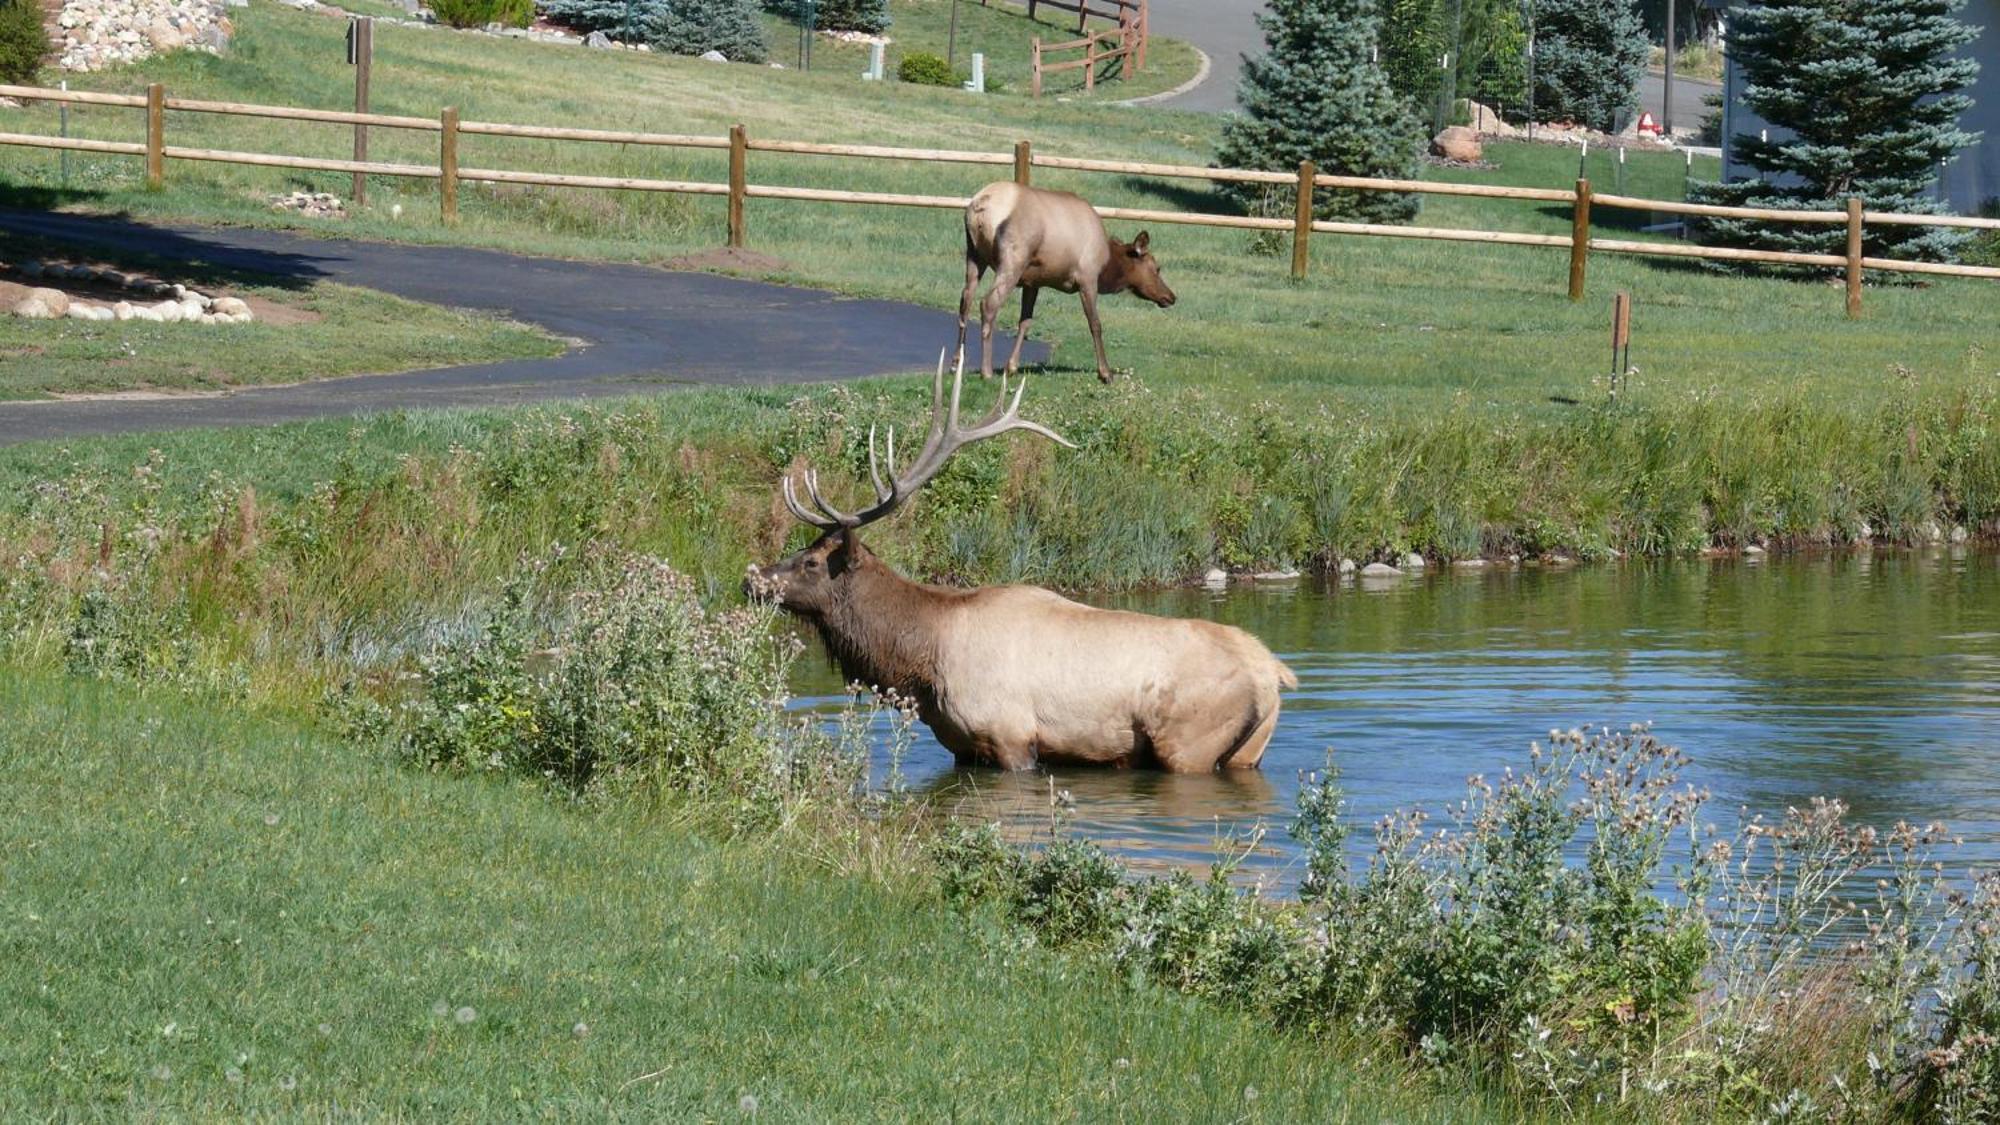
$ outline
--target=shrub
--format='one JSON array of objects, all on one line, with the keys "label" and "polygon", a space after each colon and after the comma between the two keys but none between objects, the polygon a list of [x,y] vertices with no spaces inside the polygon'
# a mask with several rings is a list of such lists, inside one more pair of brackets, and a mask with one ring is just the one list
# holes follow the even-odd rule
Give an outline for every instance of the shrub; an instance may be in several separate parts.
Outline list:
[{"label": "shrub", "polygon": [[604,552],[580,564],[587,576],[580,590],[539,609],[520,585],[476,638],[439,645],[421,663],[419,692],[399,709],[390,728],[404,758],[426,768],[510,773],[539,779],[575,795],[687,795],[732,805],[741,817],[760,818],[784,803],[852,792],[867,763],[854,738],[832,738],[808,722],[790,723],[782,715],[787,673],[799,645],[773,628],[775,610],[765,605],[711,612],[700,604],[688,579],[649,557]]},{"label": "shrub", "polygon": [[715,50],[734,62],[763,62],[768,56],[768,42],[751,0],[600,0],[540,0],[545,16],[578,31],[602,31],[624,42],[647,42],[657,50],[684,55],[700,55]]},{"label": "shrub", "polygon": [[430,6],[440,22],[455,28],[478,28],[497,23],[506,27],[527,27],[534,12],[534,0],[431,0]]},{"label": "shrub", "polygon": [[751,0],[656,0],[642,25],[645,40],[658,50],[685,55],[700,55],[714,50],[734,62],[764,62],[768,56],[768,46],[761,21]]},{"label": "shrub", "polygon": [[957,86],[959,81],[945,58],[928,52],[912,52],[903,56],[897,68],[897,74],[900,81],[913,84],[944,87]]},{"label": "shrub", "polygon": [[[892,23],[886,0],[817,0],[813,13],[815,29],[833,31],[858,31],[875,35],[886,31]],[[804,20],[806,0],[764,0],[764,7],[774,13],[796,21]]]},{"label": "shrub", "polygon": [[24,84],[33,79],[50,50],[50,44],[44,28],[41,7],[33,0],[0,0],[0,80],[15,84]]},{"label": "shrub", "polygon": [[[2000,230],[1986,230],[1978,233],[1967,242],[1960,254],[1961,261],[1970,264],[1992,267],[2000,267]],[[1981,215],[1988,218],[2000,218],[2000,196],[1985,201],[1980,210]]]}]

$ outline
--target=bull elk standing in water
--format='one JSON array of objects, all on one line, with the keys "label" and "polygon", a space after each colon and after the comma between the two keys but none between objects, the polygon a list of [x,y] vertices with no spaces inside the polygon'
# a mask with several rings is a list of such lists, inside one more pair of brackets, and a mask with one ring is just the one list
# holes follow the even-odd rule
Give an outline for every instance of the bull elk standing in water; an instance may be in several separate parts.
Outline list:
[{"label": "bull elk standing in water", "polygon": [[894,512],[939,472],[960,447],[1018,429],[1070,446],[1059,434],[1017,415],[1025,381],[1009,401],[1005,379],[991,412],[968,429],[959,422],[963,353],[945,405],[943,358],[934,381],[931,425],[926,443],[905,472],[895,472],[894,431],[888,440],[889,483],[882,482],[870,433],[870,469],[876,491],[875,504],[850,516],[823,499],[813,469],[802,476],[813,509],[802,504],[788,472],[782,492],[792,515],[823,532],[811,546],[767,568],[749,567],[745,586],[813,625],[846,677],[915,700],[919,716],[959,761],[1025,770],[1039,763],[1152,767],[1182,773],[1257,766],[1278,719],[1281,689],[1296,687],[1297,679],[1258,639],[1239,629],[1202,620],[1174,619],[1087,607],[1036,587],[1006,586],[966,590],[915,583],[898,574],[860,543],[859,529]]},{"label": "bull elk standing in water", "polygon": [[1097,305],[1098,295],[1128,291],[1165,309],[1178,299],[1162,279],[1145,231],[1127,245],[1108,235],[1097,212],[1080,196],[1000,181],[984,188],[973,197],[966,210],[966,282],[960,304],[958,346],[963,352],[968,318],[984,272],[992,269],[997,277],[981,305],[982,379],[992,376],[992,340],[1000,308],[1017,285],[1021,288],[1021,309],[1014,347],[1005,370],[1014,373],[1033,318],[1039,290],[1046,287],[1079,294],[1092,337],[1100,380],[1108,384],[1113,378],[1106,359]]}]

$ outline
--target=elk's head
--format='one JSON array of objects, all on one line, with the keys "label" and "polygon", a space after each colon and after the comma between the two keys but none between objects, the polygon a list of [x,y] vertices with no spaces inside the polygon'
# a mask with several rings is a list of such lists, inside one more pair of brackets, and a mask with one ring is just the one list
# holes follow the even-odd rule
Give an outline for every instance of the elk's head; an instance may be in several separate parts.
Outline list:
[{"label": "elk's head", "polygon": [[1114,267],[1121,270],[1126,288],[1136,295],[1163,308],[1171,307],[1178,298],[1161,276],[1158,261],[1150,252],[1150,232],[1143,231],[1129,245],[1112,239],[1111,249],[1116,260]]},{"label": "elk's head", "polygon": [[751,565],[746,572],[745,589],[748,596],[772,599],[788,611],[811,620],[821,620],[846,595],[855,575],[864,571],[874,557],[859,540],[858,529],[890,515],[935,476],[956,451],[970,444],[1014,430],[1031,431],[1072,449],[1074,445],[1043,425],[1020,418],[1017,412],[1026,387],[1025,376],[1010,398],[1004,375],[998,399],[986,415],[970,427],[961,426],[959,414],[965,359],[961,350],[952,378],[948,405],[944,389],[945,362],[942,352],[933,386],[932,418],[926,442],[906,471],[896,472],[895,429],[888,431],[886,459],[891,473],[885,484],[877,458],[876,431],[871,427],[869,439],[869,467],[877,498],[871,506],[851,515],[833,506],[821,495],[815,470],[808,468],[801,475],[811,507],[802,504],[790,473],[782,481],[783,498],[794,517],[822,531],[810,546],[768,566]]}]

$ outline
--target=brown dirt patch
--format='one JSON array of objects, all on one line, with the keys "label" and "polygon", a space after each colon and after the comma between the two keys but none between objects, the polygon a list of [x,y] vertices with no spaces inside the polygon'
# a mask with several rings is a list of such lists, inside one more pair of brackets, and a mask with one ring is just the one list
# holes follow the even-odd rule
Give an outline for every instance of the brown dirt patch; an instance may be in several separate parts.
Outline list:
[{"label": "brown dirt patch", "polygon": [[724,247],[676,257],[664,263],[665,267],[672,270],[741,272],[761,275],[770,275],[790,272],[793,267],[787,262],[774,256],[743,248]]}]

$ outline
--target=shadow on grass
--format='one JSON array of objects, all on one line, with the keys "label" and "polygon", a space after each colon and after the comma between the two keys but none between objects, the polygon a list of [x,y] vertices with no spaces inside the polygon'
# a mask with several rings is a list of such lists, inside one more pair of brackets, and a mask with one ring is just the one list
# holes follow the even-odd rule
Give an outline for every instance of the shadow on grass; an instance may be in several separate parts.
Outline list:
[{"label": "shadow on grass", "polygon": [[251,248],[211,241],[194,232],[153,226],[126,213],[85,215],[57,211],[65,204],[89,203],[101,197],[96,193],[0,185],[0,234],[4,234],[11,257],[87,258],[188,283],[222,285],[244,285],[303,290],[331,276],[312,255]]},{"label": "shadow on grass", "polygon": [[1198,187],[1188,183],[1130,176],[1121,179],[1121,186],[1132,193],[1149,196],[1185,211],[1224,214],[1237,213],[1237,209],[1222,195],[1210,187]]}]

